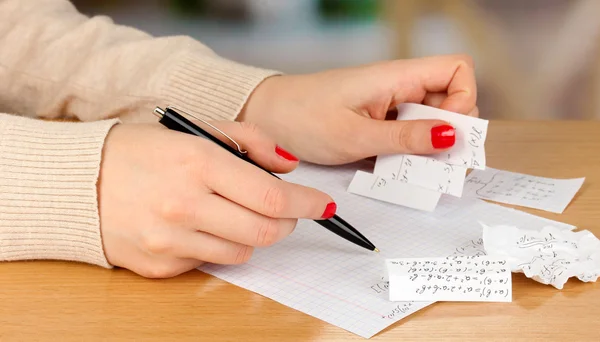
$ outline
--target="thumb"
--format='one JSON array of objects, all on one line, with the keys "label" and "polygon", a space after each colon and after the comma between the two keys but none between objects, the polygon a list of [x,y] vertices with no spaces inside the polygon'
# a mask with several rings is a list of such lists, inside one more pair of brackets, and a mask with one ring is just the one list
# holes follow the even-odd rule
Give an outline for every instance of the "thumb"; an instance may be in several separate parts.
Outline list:
[{"label": "thumb", "polygon": [[445,121],[437,120],[405,120],[401,121],[393,120],[377,120],[361,117],[365,122],[361,124],[364,127],[365,137],[367,141],[363,146],[367,146],[371,155],[390,154],[432,154],[442,152],[452,147],[455,143],[455,128]]},{"label": "thumb", "polygon": [[[235,141],[241,149],[247,151],[248,157],[258,164],[271,172],[280,173],[286,173],[290,172],[296,168],[298,164],[299,159],[279,146],[265,134],[263,134],[257,126],[251,123],[245,122],[215,121],[217,122],[209,122]],[[237,150],[238,147],[224,135],[203,123],[194,122],[208,131],[215,137]]]}]

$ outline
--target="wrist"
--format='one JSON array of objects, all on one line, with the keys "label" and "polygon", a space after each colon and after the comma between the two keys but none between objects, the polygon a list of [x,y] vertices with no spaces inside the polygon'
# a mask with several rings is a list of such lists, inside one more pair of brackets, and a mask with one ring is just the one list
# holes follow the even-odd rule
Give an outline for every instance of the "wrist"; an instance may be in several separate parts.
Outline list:
[{"label": "wrist", "polygon": [[235,120],[239,122],[251,122],[259,124],[267,118],[270,114],[272,104],[278,99],[277,89],[280,79],[284,76],[275,75],[263,79],[250,94],[247,100]]}]

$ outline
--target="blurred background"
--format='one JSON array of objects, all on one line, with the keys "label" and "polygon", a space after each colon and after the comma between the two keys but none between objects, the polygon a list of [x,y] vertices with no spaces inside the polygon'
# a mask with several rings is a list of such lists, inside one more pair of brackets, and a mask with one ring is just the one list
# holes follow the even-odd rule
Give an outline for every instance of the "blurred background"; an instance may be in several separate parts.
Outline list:
[{"label": "blurred background", "polygon": [[201,41],[223,56],[242,63],[279,70],[288,73],[302,73],[396,58],[409,58],[448,53],[468,53],[475,59],[481,117],[489,119],[550,119],[599,120],[600,113],[600,0],[258,0],[72,0],[80,11],[88,15],[108,15],[117,23],[135,27],[156,36],[175,35],[189,35]]}]

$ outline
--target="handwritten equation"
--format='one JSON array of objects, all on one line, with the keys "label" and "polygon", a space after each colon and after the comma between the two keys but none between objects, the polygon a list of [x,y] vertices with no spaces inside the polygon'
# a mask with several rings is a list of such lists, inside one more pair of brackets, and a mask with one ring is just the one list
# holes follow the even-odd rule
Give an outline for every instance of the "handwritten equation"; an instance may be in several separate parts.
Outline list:
[{"label": "handwritten equation", "polygon": [[504,259],[487,256],[452,256],[443,258],[390,259],[386,261],[388,272],[390,301],[469,301],[508,302],[512,301],[512,283],[510,267]]},{"label": "handwritten equation", "polygon": [[433,211],[437,205],[440,198],[441,194],[432,190],[412,184],[408,184],[391,178],[386,178],[358,170],[354,176],[348,188],[348,192],[367,197],[420,210],[429,211]]},{"label": "handwritten equation", "polygon": [[486,167],[485,142],[487,137],[488,121],[486,120],[418,104],[409,103],[405,103],[398,106],[398,120],[435,119],[443,120],[451,124],[455,129],[455,142],[454,146],[445,152],[432,155],[430,157],[442,162],[466,168],[479,169],[484,170]]},{"label": "handwritten equation", "polygon": [[371,290],[378,294],[385,293],[388,291],[389,287],[389,281],[384,279],[383,276],[381,280],[381,281],[371,286],[370,287]]},{"label": "handwritten equation", "polygon": [[452,148],[449,152],[433,155],[434,158],[443,162],[466,168],[479,169],[485,169],[486,159],[484,145],[485,138],[484,133],[484,129],[476,126],[467,127],[465,131],[457,130],[456,135],[456,141],[454,148],[458,149],[455,152]]},{"label": "handwritten equation", "polygon": [[487,254],[485,250],[483,242],[483,237],[475,240],[471,240],[467,243],[456,248],[452,255],[455,256],[483,256]]},{"label": "handwritten equation", "polygon": [[534,231],[520,230],[515,227],[504,226],[490,227],[484,225],[483,237],[485,248],[489,255],[506,258],[512,271],[525,273],[526,276],[544,284],[551,284],[560,290],[570,277],[576,277],[583,281],[596,281],[600,272],[600,241],[589,231],[574,232],[570,231],[562,231],[550,226],[546,227],[541,231]]},{"label": "handwritten equation", "polygon": [[485,171],[475,170],[467,176],[464,191],[467,195],[504,203],[539,209],[561,214],[583,184],[584,178],[572,179],[555,179],[533,176],[490,168],[488,167]]},{"label": "handwritten equation", "polygon": [[374,174],[390,179],[396,180],[405,183],[417,185],[440,193],[452,195],[458,197],[462,196],[467,168],[466,167],[454,165],[431,158],[423,156],[413,155],[386,155],[382,156],[378,156],[374,170]]}]

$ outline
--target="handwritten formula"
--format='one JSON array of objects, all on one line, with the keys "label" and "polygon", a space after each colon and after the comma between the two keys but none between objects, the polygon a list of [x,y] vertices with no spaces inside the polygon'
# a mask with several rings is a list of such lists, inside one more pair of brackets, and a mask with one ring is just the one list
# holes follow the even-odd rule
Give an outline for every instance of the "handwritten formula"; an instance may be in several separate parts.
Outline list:
[{"label": "handwritten formula", "polygon": [[469,179],[467,183],[481,185],[479,189],[476,190],[476,194],[481,197],[488,198],[492,198],[496,196],[502,196],[514,198],[518,198],[524,201],[530,201],[539,202],[552,197],[555,193],[555,188],[556,184],[552,181],[544,181],[522,175],[513,176],[505,173],[495,173],[489,181],[485,181],[475,176]]},{"label": "handwritten formula", "polygon": [[506,256],[512,271],[525,273],[529,277],[545,284],[551,284],[560,290],[570,277],[576,277],[583,281],[595,281],[600,273],[600,242],[594,235],[587,231],[572,232],[559,230],[553,227],[546,227],[541,231],[535,231],[519,230],[515,227],[502,226],[490,227],[484,225],[484,243],[489,255]]},{"label": "handwritten formula", "polygon": [[438,161],[466,168],[479,169],[484,170],[486,166],[485,143],[487,135],[488,125],[488,121],[486,120],[443,110],[433,107],[410,103],[404,103],[398,106],[398,120],[435,119],[443,120],[450,123],[455,129],[455,143],[453,147],[445,152],[432,155],[429,156]]},{"label": "handwritten formula", "polygon": [[412,184],[405,183],[394,179],[382,177],[377,175],[358,170],[352,180],[348,188],[348,192],[408,207],[421,210],[430,211],[434,210],[440,198],[441,193]]},{"label": "handwritten formula", "polygon": [[510,268],[505,260],[486,256],[452,256],[445,258],[426,259],[422,258],[412,259],[391,259],[386,261],[388,270],[390,293],[390,300],[395,301],[413,300],[418,301],[483,301],[506,302],[512,301],[512,285]]},{"label": "handwritten formula", "polygon": [[482,238],[474,240],[470,240],[469,242],[457,247],[452,255],[455,256],[483,256],[487,254],[485,250]]},{"label": "handwritten formula", "polygon": [[467,168],[454,165],[431,158],[423,156],[411,155],[387,155],[383,156],[378,156],[373,173],[382,177],[399,181],[405,183],[412,184],[445,194],[461,197],[464,186],[465,177]]},{"label": "handwritten formula", "polygon": [[488,167],[485,171],[475,170],[468,175],[465,185],[465,194],[475,196],[484,199],[510,204],[534,208],[558,213],[562,213],[568,204],[572,199],[583,183],[584,178],[572,179],[556,179],[532,176],[506,171],[493,169]]}]

